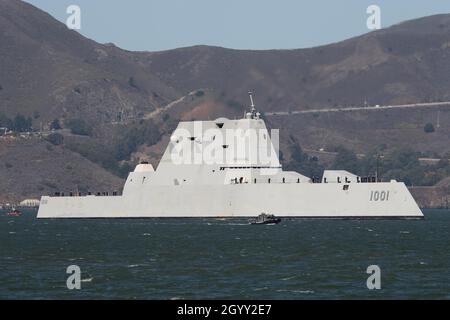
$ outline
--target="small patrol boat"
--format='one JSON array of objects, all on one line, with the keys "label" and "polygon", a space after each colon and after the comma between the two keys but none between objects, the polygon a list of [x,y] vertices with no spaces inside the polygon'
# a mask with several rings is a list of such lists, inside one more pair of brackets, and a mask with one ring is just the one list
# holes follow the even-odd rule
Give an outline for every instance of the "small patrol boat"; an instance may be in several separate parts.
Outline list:
[{"label": "small patrol boat", "polygon": [[250,219],[249,222],[251,224],[277,224],[282,221],[281,220],[280,218],[276,218],[274,215],[270,214],[263,213],[253,219]]},{"label": "small patrol boat", "polygon": [[23,213],[20,210],[16,209],[13,208],[13,210],[5,214],[8,216],[19,216]]}]

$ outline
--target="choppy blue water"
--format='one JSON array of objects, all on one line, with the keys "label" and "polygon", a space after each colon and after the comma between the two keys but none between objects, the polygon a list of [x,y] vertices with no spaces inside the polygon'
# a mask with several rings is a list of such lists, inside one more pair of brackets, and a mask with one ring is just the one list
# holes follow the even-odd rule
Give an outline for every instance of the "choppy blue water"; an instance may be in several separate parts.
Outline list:
[{"label": "choppy blue water", "polygon": [[[274,226],[248,225],[246,220],[188,219],[88,220],[37,220],[34,212],[26,212],[22,217],[9,217],[0,213],[0,299],[110,299],[114,298],[129,299],[320,299],[392,298],[409,299],[417,298],[450,299],[450,211],[432,210],[426,212],[425,220],[285,220]],[[68,290],[66,286],[66,268],[70,265],[79,265],[82,275],[81,290]],[[366,286],[367,277],[366,268],[374,264],[381,268],[381,290],[368,290]]]}]

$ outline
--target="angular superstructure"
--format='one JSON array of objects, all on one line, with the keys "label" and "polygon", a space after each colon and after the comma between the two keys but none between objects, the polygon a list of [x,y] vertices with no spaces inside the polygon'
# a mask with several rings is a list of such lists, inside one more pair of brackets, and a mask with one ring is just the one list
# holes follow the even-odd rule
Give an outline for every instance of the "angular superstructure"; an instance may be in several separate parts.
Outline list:
[{"label": "angular superstructure", "polygon": [[283,171],[277,154],[276,133],[269,134],[264,122],[254,108],[252,100],[251,111],[238,120],[220,118],[213,121],[197,121],[181,122],[171,137],[169,144],[156,170],[149,163],[141,163],[129,174],[121,195],[99,195],[42,197],[37,218],[133,218],[156,217],[253,217],[265,212],[281,217],[340,218],[422,218],[422,213],[404,183],[393,180],[389,182],[380,182],[376,179],[359,177],[346,171],[326,170],[321,181],[316,181],[297,172]]}]

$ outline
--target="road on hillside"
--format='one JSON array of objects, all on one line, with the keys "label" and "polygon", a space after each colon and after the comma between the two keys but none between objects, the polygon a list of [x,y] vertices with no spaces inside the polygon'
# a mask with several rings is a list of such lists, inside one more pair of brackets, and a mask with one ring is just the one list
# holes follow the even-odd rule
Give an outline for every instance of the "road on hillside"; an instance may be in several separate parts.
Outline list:
[{"label": "road on hillside", "polygon": [[295,114],[321,113],[334,112],[346,112],[366,110],[368,111],[373,110],[397,109],[400,108],[412,108],[429,107],[450,106],[450,101],[446,101],[444,102],[421,103],[409,104],[397,105],[377,106],[357,107],[335,108],[315,109],[305,110],[287,111],[267,112],[263,114],[266,116],[287,116]]},{"label": "road on hillside", "polygon": [[116,121],[112,121],[109,123],[113,125],[122,124],[127,124],[134,121],[139,120],[148,120],[154,118],[160,114],[172,108],[183,101],[188,97],[192,96],[203,89],[198,89],[190,92],[184,96],[181,97],[171,102],[164,106],[158,108],[148,113],[141,117],[132,117],[124,120]]},{"label": "road on hillside", "polygon": [[170,103],[147,114],[142,118],[146,120],[147,120],[155,117],[163,112],[167,111],[176,105],[180,103],[186,99],[187,97],[192,96],[197,93],[200,89],[198,89],[190,92],[186,95],[174,101],[170,102]]}]

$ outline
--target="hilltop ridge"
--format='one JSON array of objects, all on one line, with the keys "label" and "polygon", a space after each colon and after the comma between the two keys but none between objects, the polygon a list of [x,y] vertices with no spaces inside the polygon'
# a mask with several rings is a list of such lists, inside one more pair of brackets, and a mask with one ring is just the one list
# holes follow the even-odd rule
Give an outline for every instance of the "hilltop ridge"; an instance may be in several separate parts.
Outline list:
[{"label": "hilltop ridge", "polygon": [[[63,128],[66,161],[80,163],[79,170],[100,172],[96,177],[86,175],[84,184],[95,186],[115,188],[120,181],[115,175],[133,165],[142,157],[148,157],[154,165],[159,161],[169,134],[179,120],[205,120],[223,116],[231,118],[242,116],[247,104],[247,90],[254,90],[257,107],[263,112],[292,111],[369,105],[385,105],[424,102],[450,101],[450,14],[442,14],[409,21],[333,44],[313,48],[285,50],[237,50],[203,45],[156,52],[131,52],[109,44],[100,44],[68,29],[48,14],[23,1],[0,0],[0,114],[13,119],[18,113],[31,118],[34,128],[49,132],[52,121],[57,119]],[[290,162],[289,140],[292,135],[305,149],[318,150],[341,145],[361,153],[382,145],[387,150],[408,146],[420,152],[444,154],[450,151],[450,114],[448,106],[431,110],[381,110],[370,113],[363,111],[345,114],[292,114],[288,117],[272,117],[267,119],[269,127],[280,128],[284,162]],[[31,158],[35,163],[35,170],[57,178],[66,174],[64,167],[38,159],[44,154],[57,157],[56,148],[47,141],[36,142],[35,148],[25,148],[20,140],[15,142],[21,156],[15,158],[15,166],[23,168]],[[35,197],[64,187],[75,188],[77,183],[64,180],[57,187],[40,187],[40,177],[31,175],[26,182],[10,168],[5,168],[8,179],[1,196],[15,188],[12,184],[37,186],[28,190],[26,196]],[[89,135],[70,134],[71,127],[81,120]],[[423,129],[428,122],[436,126],[434,133],[425,133]],[[8,152],[0,154],[1,164],[7,161]],[[0,147],[7,144],[0,139]]]}]

